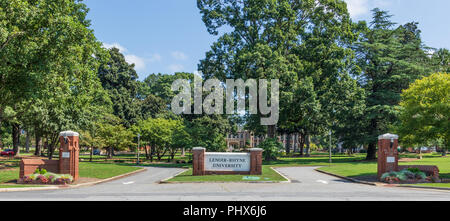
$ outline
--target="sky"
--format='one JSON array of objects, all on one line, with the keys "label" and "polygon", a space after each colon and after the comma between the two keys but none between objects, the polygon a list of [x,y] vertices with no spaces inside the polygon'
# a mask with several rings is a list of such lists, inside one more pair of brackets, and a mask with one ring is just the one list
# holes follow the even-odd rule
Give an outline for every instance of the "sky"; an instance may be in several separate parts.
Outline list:
[{"label": "sky", "polygon": [[[88,15],[96,36],[107,48],[116,47],[125,55],[127,62],[135,64],[135,68],[141,80],[153,73],[172,74],[176,72],[193,72],[197,71],[198,64],[217,37],[210,35],[207,31],[197,7],[196,0],[83,0],[90,10]],[[412,21],[419,22],[419,27],[422,31],[422,39],[427,46],[438,48],[450,48],[450,19],[448,15],[450,7],[450,1],[446,0],[346,0],[353,21],[363,20],[370,21],[371,17],[371,9],[376,7],[388,11],[393,15],[392,20],[398,24],[402,24]]]}]

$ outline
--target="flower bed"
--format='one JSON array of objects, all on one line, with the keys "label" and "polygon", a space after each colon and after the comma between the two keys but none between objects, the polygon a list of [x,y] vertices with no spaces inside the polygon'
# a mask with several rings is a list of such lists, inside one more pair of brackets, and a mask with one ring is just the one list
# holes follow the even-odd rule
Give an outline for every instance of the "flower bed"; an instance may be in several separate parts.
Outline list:
[{"label": "flower bed", "polygon": [[60,185],[64,185],[69,184],[73,182],[73,178],[71,175],[50,173],[45,170],[45,169],[41,170],[37,169],[34,174],[28,175],[29,176],[24,176],[22,180],[21,178],[18,183],[25,184],[39,184]]},{"label": "flower bed", "polygon": [[389,172],[382,175],[381,180],[384,182],[391,184],[407,184],[426,183],[431,183],[436,181],[431,176],[427,177],[425,173],[421,171],[417,168],[409,168],[396,172]]}]

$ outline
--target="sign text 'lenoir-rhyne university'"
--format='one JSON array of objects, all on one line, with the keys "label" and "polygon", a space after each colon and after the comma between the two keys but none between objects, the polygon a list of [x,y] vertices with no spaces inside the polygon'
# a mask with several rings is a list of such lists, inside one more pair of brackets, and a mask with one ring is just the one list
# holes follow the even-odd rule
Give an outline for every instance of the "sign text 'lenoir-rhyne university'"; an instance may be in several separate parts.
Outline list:
[{"label": "sign text 'lenoir-rhyne university'", "polygon": [[250,171],[250,153],[212,153],[207,152],[209,153],[205,153],[205,170],[208,171]]},{"label": "sign text 'lenoir-rhyne university'", "polygon": [[[194,114],[224,114],[223,102],[224,90],[226,90],[226,113],[231,115],[236,113],[240,114],[245,112],[246,97],[249,99],[249,106],[248,113],[253,115],[258,114],[258,108],[261,115],[266,117],[261,117],[261,125],[276,125],[279,119],[279,79],[274,79],[270,80],[270,107],[268,100],[268,80],[264,79],[259,79],[258,84],[256,79],[249,79],[245,82],[241,79],[234,80],[228,78],[224,84],[216,79],[212,79],[206,80],[204,84],[199,76],[194,75]],[[179,79],[173,82],[171,90],[178,93],[173,99],[171,105],[172,111],[176,114],[192,114],[191,105],[192,98],[190,81],[186,79]],[[246,96],[246,88],[249,90],[248,96]],[[237,100],[237,113],[235,108],[235,103]],[[203,100],[203,93],[208,96]]]}]

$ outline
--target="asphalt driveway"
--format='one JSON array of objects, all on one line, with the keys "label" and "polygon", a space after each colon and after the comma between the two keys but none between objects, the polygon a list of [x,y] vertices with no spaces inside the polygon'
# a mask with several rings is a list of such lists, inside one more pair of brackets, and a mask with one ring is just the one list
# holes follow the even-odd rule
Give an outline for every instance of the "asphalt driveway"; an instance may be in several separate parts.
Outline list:
[{"label": "asphalt driveway", "polygon": [[377,201],[431,201],[450,200],[450,191],[428,190],[388,187],[378,187],[354,183],[314,171],[315,167],[303,167],[281,168],[277,170],[291,179],[292,183],[197,183],[175,184],[158,184],[159,181],[172,176],[183,171],[183,169],[175,168],[159,168],[149,167],[147,171],[121,179],[93,186],[69,189],[21,192],[10,192],[0,193],[0,200],[25,200],[66,201],[91,200],[100,201],[104,200],[121,201],[212,201],[302,201],[306,200],[311,201],[356,201],[360,200]]}]

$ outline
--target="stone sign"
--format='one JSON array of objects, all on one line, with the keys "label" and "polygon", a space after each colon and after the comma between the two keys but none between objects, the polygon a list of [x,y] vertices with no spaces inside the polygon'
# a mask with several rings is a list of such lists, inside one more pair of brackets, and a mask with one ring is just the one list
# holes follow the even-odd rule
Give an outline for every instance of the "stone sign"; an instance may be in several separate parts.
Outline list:
[{"label": "stone sign", "polygon": [[205,153],[205,170],[208,171],[250,171],[250,153]]},{"label": "stone sign", "polygon": [[250,153],[219,153],[213,152],[207,153],[205,148],[198,147],[193,149],[193,175],[198,176],[216,174],[231,174],[254,175],[262,175],[262,149],[256,148],[250,149]]}]

